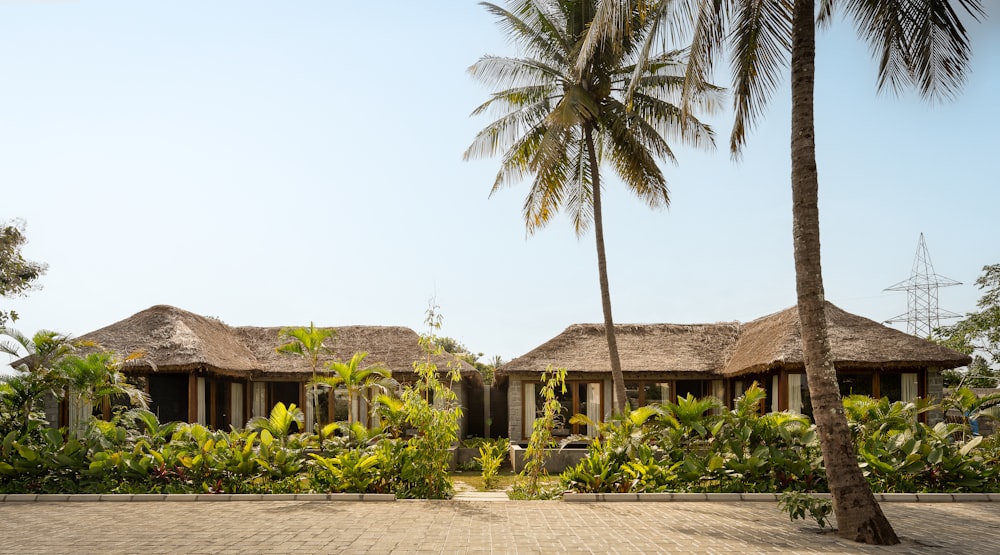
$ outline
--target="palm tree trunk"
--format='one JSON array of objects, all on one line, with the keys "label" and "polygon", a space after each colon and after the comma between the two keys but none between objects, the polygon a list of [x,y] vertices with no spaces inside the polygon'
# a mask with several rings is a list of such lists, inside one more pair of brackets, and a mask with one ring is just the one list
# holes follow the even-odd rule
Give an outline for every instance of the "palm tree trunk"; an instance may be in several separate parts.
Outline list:
[{"label": "palm tree trunk", "polygon": [[818,177],[815,148],[814,105],[815,45],[814,0],[796,0],[793,23],[791,73],[792,97],[791,152],[793,211],[793,235],[798,309],[808,384],[840,536],[855,541],[880,545],[899,544],[897,536],[875,500],[858,464],[856,453],[840,395],[827,332],[821,262],[818,202]]},{"label": "palm tree trunk", "polygon": [[584,125],[585,139],[592,173],[593,203],[593,214],[598,262],[598,267],[606,337],[608,344],[613,383],[612,413],[623,410],[625,405],[626,393],[613,323],[603,230],[603,225],[601,207],[601,189],[596,151],[592,134],[592,126],[589,122]]}]

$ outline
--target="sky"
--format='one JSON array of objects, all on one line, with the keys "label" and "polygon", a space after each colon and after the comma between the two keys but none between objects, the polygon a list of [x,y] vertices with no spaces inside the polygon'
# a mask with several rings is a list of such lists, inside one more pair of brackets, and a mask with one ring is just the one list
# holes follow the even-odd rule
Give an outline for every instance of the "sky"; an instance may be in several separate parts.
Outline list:
[{"label": "sky", "polygon": [[[456,338],[485,359],[518,357],[576,323],[602,321],[593,234],[577,239],[568,219],[560,217],[529,238],[520,212],[528,182],[490,195],[499,160],[463,161],[462,154],[489,118],[469,116],[491,91],[468,76],[467,68],[485,54],[516,55],[492,17],[476,2],[183,0],[169,2],[0,0],[0,221],[21,218],[28,224],[24,257],[49,264],[48,271],[28,297],[0,301],[22,316],[15,326],[25,334],[47,328],[79,336],[158,304],[169,304],[234,325],[279,326],[402,325],[424,332],[424,314],[432,298],[444,320],[440,333]],[[971,29],[974,53],[968,83],[955,102],[929,103],[908,92],[898,96],[876,90],[876,64],[849,21],[838,20],[818,38],[816,114],[823,266],[827,299],[844,309],[880,322],[906,312],[906,293],[882,290],[909,277],[920,234],[924,234],[936,272],[965,284],[940,290],[940,307],[960,314],[974,310],[980,292],[973,284],[984,265],[1000,263],[1000,189],[996,169],[1000,115],[1000,15]],[[679,163],[662,165],[671,189],[671,208],[651,211],[605,170],[604,216],[612,303],[616,323],[749,321],[795,305],[789,167],[789,84],[785,79],[738,164],[727,155],[731,111],[705,118],[716,130],[718,147],[713,153],[673,144]]]}]

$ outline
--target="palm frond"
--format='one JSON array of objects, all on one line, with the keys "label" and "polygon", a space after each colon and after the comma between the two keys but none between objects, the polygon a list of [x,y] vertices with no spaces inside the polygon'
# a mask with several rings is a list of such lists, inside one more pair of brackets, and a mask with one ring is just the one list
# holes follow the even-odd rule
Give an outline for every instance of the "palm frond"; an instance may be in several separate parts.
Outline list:
[{"label": "palm frond", "polygon": [[716,58],[722,54],[725,41],[725,30],[728,26],[730,5],[735,0],[690,0],[696,5],[690,8],[693,18],[688,63],[685,73],[685,80],[680,108],[685,115],[693,112],[692,99],[710,80]]},{"label": "palm frond", "polygon": [[509,112],[490,124],[478,133],[463,155],[464,160],[492,156],[507,150],[519,142],[521,137],[538,127],[544,120],[550,110],[550,104],[547,97],[537,102]]},{"label": "palm frond", "polygon": [[529,58],[517,58],[498,56],[483,56],[476,63],[469,67],[467,71],[471,77],[490,87],[501,86],[508,88],[526,86],[534,86],[546,84],[555,84],[563,82],[566,76],[557,67],[549,65],[541,61]]},{"label": "palm frond", "polygon": [[733,96],[735,115],[730,141],[730,149],[733,156],[738,157],[756,120],[762,116],[765,107],[780,83],[783,70],[787,67],[791,49],[791,3],[784,0],[742,0],[732,16],[732,78],[734,83]]},{"label": "palm frond", "polygon": [[846,8],[848,13],[853,17],[859,36],[868,41],[872,54],[878,58],[878,90],[886,88],[898,92],[912,84],[912,77],[909,69],[911,54],[907,28],[913,29],[912,24],[906,21],[913,15],[907,15],[908,7],[912,0],[849,0]]},{"label": "palm frond", "polygon": [[[913,0],[912,30],[909,34],[908,67],[910,76],[923,97],[931,99],[952,99],[964,84],[971,55],[971,46],[967,31],[960,18],[953,7],[954,2],[947,0]],[[973,19],[977,21],[986,16],[980,0],[958,0],[958,2]]]},{"label": "palm frond", "polygon": [[498,18],[498,24],[512,40],[519,44],[526,50],[542,58],[563,66],[568,65],[564,55],[570,50],[570,44],[559,32],[559,26],[551,23],[551,15],[542,11],[542,7],[531,1],[523,2],[512,2],[512,12],[494,4],[484,2],[479,3]]}]

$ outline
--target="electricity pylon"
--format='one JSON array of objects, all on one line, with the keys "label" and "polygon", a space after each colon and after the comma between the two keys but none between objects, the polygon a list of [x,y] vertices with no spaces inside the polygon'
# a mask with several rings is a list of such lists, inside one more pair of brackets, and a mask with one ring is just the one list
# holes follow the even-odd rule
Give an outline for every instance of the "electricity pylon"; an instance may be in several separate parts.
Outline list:
[{"label": "electricity pylon", "polygon": [[921,232],[910,278],[888,287],[884,291],[907,291],[907,312],[890,319],[885,322],[907,322],[907,333],[929,339],[934,329],[940,327],[940,319],[944,319],[961,317],[961,315],[938,308],[938,288],[961,285],[960,282],[936,274],[931,261],[923,234]]}]

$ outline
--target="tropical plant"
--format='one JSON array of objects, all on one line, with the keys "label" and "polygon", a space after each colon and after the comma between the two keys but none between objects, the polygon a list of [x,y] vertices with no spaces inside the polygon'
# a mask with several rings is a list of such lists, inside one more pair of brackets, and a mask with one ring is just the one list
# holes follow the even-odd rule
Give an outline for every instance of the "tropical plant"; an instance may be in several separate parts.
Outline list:
[{"label": "tropical plant", "polygon": [[[468,70],[474,78],[500,89],[472,113],[498,112],[500,117],[480,132],[465,153],[465,160],[501,154],[502,162],[490,195],[531,175],[535,177],[524,204],[523,215],[529,235],[542,228],[561,210],[568,211],[578,237],[594,226],[602,307],[613,380],[613,408],[623,411],[626,398],[612,315],[603,226],[601,164],[609,163],[626,187],[653,209],[669,205],[669,190],[656,159],[675,161],[674,154],[664,137],[670,136],[697,147],[713,145],[713,131],[691,115],[684,115],[670,102],[682,88],[683,55],[676,51],[640,56],[653,20],[636,15],[629,18],[617,44],[599,40],[588,53],[579,49],[597,9],[598,0],[509,0],[507,9],[488,3],[482,3],[528,57],[520,58],[484,56]],[[717,89],[704,84],[693,97],[707,110],[714,109]],[[637,75],[631,100],[623,97],[631,75]]]},{"label": "tropical plant", "polygon": [[319,405],[319,397],[317,375],[321,357],[331,352],[330,348],[325,344],[326,340],[337,333],[331,328],[317,328],[311,321],[309,327],[289,328],[284,328],[279,331],[279,337],[289,340],[277,347],[275,351],[281,354],[304,357],[309,363],[312,375],[311,380],[312,388],[312,413],[317,412]]},{"label": "tropical plant", "polygon": [[481,467],[481,474],[482,486],[484,490],[489,490],[494,489],[498,481],[499,471],[509,453],[509,441],[505,438],[499,438],[491,441],[488,440],[481,443],[479,447],[479,456],[474,459]]},{"label": "tropical plant", "polygon": [[[899,541],[867,485],[857,462],[839,392],[827,332],[820,251],[817,171],[814,116],[816,1],[806,0],[776,2],[757,0],[685,0],[681,1],[603,0],[575,66],[581,72],[589,63],[588,56],[610,42],[624,51],[629,46],[627,35],[634,12],[648,15],[657,31],[693,39],[686,74],[683,112],[689,111],[688,101],[713,71],[713,64],[728,42],[732,66],[735,119],[730,142],[733,155],[738,156],[756,119],[760,117],[790,58],[792,105],[791,177],[793,216],[793,239],[798,307],[806,371],[841,537],[873,544],[895,544]],[[975,20],[985,15],[981,0],[914,0],[907,2],[875,2],[864,0],[819,0],[819,24],[830,24],[838,6],[854,17],[860,36],[868,41],[880,61],[878,87],[899,90],[912,84],[926,98],[952,97],[963,84],[971,49],[967,32],[955,8],[956,3]],[[647,34],[647,46],[657,40],[656,32]]]},{"label": "tropical plant", "polygon": [[147,409],[149,398],[143,390],[128,382],[126,377],[121,371],[124,366],[143,358],[143,353],[134,353],[121,357],[112,352],[102,351],[90,353],[84,356],[69,355],[60,360],[58,367],[62,379],[66,386],[70,401],[69,421],[68,426],[72,433],[79,434],[84,431],[95,407],[102,403],[108,403],[123,398],[127,399],[130,405]]},{"label": "tropical plant", "polygon": [[248,429],[261,431],[279,440],[282,445],[287,444],[293,439],[294,426],[301,427],[304,419],[303,412],[293,403],[286,407],[283,402],[279,402],[273,407],[269,417],[253,417],[247,424]]},{"label": "tropical plant", "polygon": [[314,379],[313,386],[317,384],[328,387],[332,391],[341,384],[346,388],[348,396],[348,422],[352,424],[361,419],[362,396],[365,391],[376,386],[382,381],[391,377],[391,371],[380,364],[375,364],[364,367],[360,365],[369,354],[365,352],[358,352],[346,363],[338,361],[332,361],[326,366],[335,373],[331,376],[319,376]]},{"label": "tropical plant", "polygon": [[59,369],[60,361],[72,353],[77,345],[69,336],[48,330],[40,330],[30,338],[12,328],[0,328],[0,345],[0,352],[24,361],[14,369],[14,374],[0,377],[0,431],[4,434],[17,427],[23,435],[28,429],[45,423],[45,416],[37,409],[45,395],[62,395],[64,379]]}]

